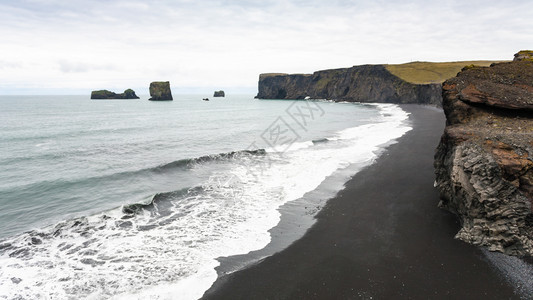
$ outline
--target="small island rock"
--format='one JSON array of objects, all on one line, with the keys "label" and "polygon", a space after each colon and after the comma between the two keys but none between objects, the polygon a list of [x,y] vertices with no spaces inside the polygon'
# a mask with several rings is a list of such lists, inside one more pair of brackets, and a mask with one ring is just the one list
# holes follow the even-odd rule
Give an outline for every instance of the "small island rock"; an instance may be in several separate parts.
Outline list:
[{"label": "small island rock", "polygon": [[150,85],[149,90],[151,98],[148,100],[153,100],[157,101],[164,100],[173,100],[172,94],[171,93],[169,80],[164,82],[152,82]]},{"label": "small island rock", "polygon": [[92,91],[91,94],[91,99],[139,99],[139,98],[132,89],[126,89],[123,93],[119,94],[112,92],[108,90],[102,90]]},{"label": "small island rock", "polygon": [[214,93],[214,97],[225,97],[225,92],[222,90],[218,90],[220,91],[215,91]]}]

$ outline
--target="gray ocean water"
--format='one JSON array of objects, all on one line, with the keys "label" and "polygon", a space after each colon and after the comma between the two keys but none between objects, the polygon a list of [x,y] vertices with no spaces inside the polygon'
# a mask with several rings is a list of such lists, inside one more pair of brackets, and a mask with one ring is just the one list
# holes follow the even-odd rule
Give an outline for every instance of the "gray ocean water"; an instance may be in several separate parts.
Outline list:
[{"label": "gray ocean water", "polygon": [[316,101],[255,100],[251,95],[234,95],[202,101],[202,95],[175,95],[175,101],[153,102],[142,96],[140,100],[89,100],[87,96],[0,96],[0,299],[136,298],[155,297],[161,299],[178,292],[185,299],[196,299],[216,278],[217,257],[246,253],[263,247],[271,240],[268,231],[279,222],[278,208],[286,202],[301,198],[337,172],[354,164],[367,165],[375,159],[380,146],[408,132],[407,114],[395,105],[370,105]]}]

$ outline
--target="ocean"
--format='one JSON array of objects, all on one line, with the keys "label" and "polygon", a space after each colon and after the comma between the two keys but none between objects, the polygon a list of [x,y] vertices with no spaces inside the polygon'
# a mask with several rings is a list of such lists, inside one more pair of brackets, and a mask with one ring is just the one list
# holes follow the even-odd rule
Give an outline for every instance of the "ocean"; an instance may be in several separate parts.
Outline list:
[{"label": "ocean", "polygon": [[[0,96],[0,299],[166,299],[176,295],[181,299],[198,299],[217,278],[218,258],[243,254],[263,248],[271,242],[270,230],[280,222],[280,206],[297,200],[306,205],[307,197],[321,189],[333,196],[354,173],[371,164],[388,145],[411,129],[407,113],[395,104],[364,104],[315,101],[258,100],[249,95],[233,95],[202,102],[202,95],[174,95],[175,101],[120,100],[90,100],[88,96]],[[318,208],[308,212],[316,215]]]}]

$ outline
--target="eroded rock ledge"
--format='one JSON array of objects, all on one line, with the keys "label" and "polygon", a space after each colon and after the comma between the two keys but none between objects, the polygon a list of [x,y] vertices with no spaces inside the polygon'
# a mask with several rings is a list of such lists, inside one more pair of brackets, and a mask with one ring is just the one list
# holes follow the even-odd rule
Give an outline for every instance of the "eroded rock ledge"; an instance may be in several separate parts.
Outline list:
[{"label": "eroded rock ledge", "polygon": [[443,106],[447,121],[446,127],[435,156],[436,182],[441,198],[439,206],[455,213],[460,217],[462,227],[455,237],[466,242],[486,247],[490,250],[518,256],[533,256],[533,66],[533,62],[521,53],[515,57],[525,57],[508,63],[495,64],[490,67],[467,67],[455,77],[443,83]]}]

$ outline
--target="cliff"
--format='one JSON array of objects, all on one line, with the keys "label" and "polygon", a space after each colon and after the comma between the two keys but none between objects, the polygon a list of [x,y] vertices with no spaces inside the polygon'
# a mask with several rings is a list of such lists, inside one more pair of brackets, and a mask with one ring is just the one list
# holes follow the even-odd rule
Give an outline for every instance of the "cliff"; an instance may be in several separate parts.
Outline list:
[{"label": "cliff", "polygon": [[104,90],[92,91],[91,95],[91,99],[139,99],[139,98],[132,89],[128,89],[123,92],[123,93],[119,94],[106,90]]},{"label": "cliff", "polygon": [[260,74],[257,99],[304,99],[308,97],[314,99],[332,99],[338,101],[369,102],[400,103],[441,104],[441,84],[414,84],[403,80],[389,72],[384,65],[364,65],[347,68],[319,71],[312,74]]},{"label": "cliff", "polygon": [[157,101],[168,100],[173,100],[172,94],[171,93],[169,80],[165,82],[152,82],[149,87],[149,90],[151,98],[149,100]]},{"label": "cliff", "polygon": [[215,91],[213,97],[225,97],[225,92],[222,90],[218,90],[220,91]]},{"label": "cliff", "polygon": [[441,199],[439,206],[453,212],[459,216],[462,227],[455,237],[471,244],[487,247],[492,251],[497,251],[512,255],[525,256],[533,256],[533,71],[533,60],[522,52],[514,62],[495,64],[490,67],[467,67],[454,78],[443,83],[443,106],[447,121],[446,127],[435,156],[436,183]]}]

